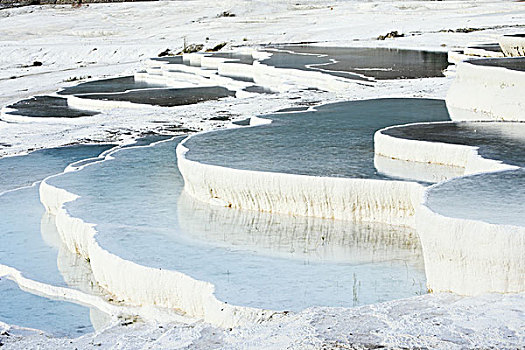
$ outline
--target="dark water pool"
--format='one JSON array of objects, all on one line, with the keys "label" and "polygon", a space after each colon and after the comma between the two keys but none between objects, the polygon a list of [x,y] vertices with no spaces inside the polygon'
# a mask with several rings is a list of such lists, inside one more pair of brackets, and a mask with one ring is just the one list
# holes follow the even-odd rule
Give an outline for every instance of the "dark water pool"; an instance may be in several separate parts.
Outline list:
[{"label": "dark water pool", "polygon": [[[292,46],[277,46],[278,49],[293,52],[276,52],[268,59],[262,61],[262,63],[279,68],[291,68],[304,70],[321,69],[332,75],[361,80],[356,74],[376,79],[407,79],[433,77],[443,77],[442,71],[449,65],[447,52],[437,52],[380,48],[355,48],[333,47],[301,46]],[[316,65],[311,68],[305,67],[308,65]]]},{"label": "dark water pool", "polygon": [[92,116],[98,114],[98,112],[69,108],[66,98],[51,96],[36,96],[31,98],[19,101],[7,107],[10,108],[15,109],[15,111],[6,113],[13,115],[18,115],[30,117],[38,117],[45,118],[49,117],[62,118],[72,118]]},{"label": "dark water pool", "polygon": [[140,104],[144,104],[155,105],[165,107],[170,107],[182,105],[187,105],[212,100],[217,100],[226,97],[235,97],[235,92],[222,87],[215,87],[176,88],[134,90],[121,93],[105,94],[85,94],[81,97],[87,99],[114,101],[125,101]]},{"label": "dark water pool", "polygon": [[111,78],[81,83],[75,86],[68,87],[58,92],[59,95],[72,95],[94,93],[107,93],[124,92],[130,90],[153,88],[160,88],[165,87],[165,85],[159,84],[153,84],[135,80],[134,76],[124,76],[126,77]]},{"label": "dark water pool", "polygon": [[470,63],[475,65],[482,66],[499,67],[517,71],[525,71],[525,57],[515,57],[511,58],[507,58],[487,59],[480,59],[467,61]]}]

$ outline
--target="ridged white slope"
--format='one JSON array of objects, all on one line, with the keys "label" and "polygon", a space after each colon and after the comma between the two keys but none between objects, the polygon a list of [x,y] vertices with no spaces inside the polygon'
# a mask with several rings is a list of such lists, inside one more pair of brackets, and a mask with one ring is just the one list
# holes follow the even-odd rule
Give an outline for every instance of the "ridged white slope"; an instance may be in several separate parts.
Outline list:
[{"label": "ridged white slope", "polygon": [[455,121],[478,120],[486,120],[525,121],[525,78],[525,72],[507,69],[500,67],[475,65],[467,61],[458,63],[456,77],[447,94],[446,103],[451,119]]},{"label": "ridged white slope", "polygon": [[448,62],[452,64],[456,65],[463,61],[474,59],[487,58],[500,58],[504,57],[503,52],[499,52],[495,51],[485,50],[481,48],[476,48],[466,47],[463,51],[458,51],[452,50],[448,52]]},{"label": "ridged white slope", "polygon": [[290,174],[242,170],[200,163],[186,158],[187,148],[183,145],[188,138],[177,146],[178,167],[185,181],[185,191],[197,199],[208,203],[237,208],[306,216],[357,221],[370,221],[401,225],[413,226],[415,206],[419,203],[424,186],[413,182],[309,176]]},{"label": "ridged white slope", "polygon": [[41,201],[49,213],[56,215],[56,223],[61,239],[70,250],[79,254],[89,261],[95,279],[104,289],[130,304],[141,306],[161,307],[180,311],[186,316],[201,319],[216,326],[229,327],[258,322],[270,318],[275,312],[267,310],[246,307],[234,306],[218,300],[214,294],[214,286],[210,283],[197,280],[177,271],[146,267],[121,258],[111,253],[100,246],[95,237],[97,232],[93,224],[87,223],[79,218],[71,217],[63,205],[79,197],[44,181],[40,184],[40,195]]},{"label": "ridged white slope", "polygon": [[[192,54],[183,56],[186,61],[195,64],[201,65],[209,70],[204,70],[196,66],[188,66],[180,64],[175,65],[160,61],[147,61],[147,67],[155,69],[155,74],[148,74],[153,76],[151,82],[156,77],[158,82],[170,83],[169,74],[170,69],[205,76],[214,81],[219,77],[233,77],[251,79],[257,84],[268,88],[274,91],[284,92],[294,88],[304,88],[311,87],[334,92],[342,91],[353,86],[352,80],[341,78],[328,74],[317,71],[310,71],[294,69],[272,67],[256,61],[251,65],[232,62],[226,62],[216,57],[208,57],[201,54]],[[272,55],[268,53],[260,53],[252,52],[253,58],[266,58]],[[142,73],[135,78],[142,80],[147,79],[145,75]],[[160,75],[165,75],[167,79],[163,80],[159,79]]]},{"label": "ridged white slope", "polygon": [[504,57],[504,56],[503,52],[499,51],[495,51],[487,50],[482,48],[470,47],[466,47],[464,50],[464,54],[468,56],[476,56],[480,58],[499,58]]},{"label": "ridged white slope", "polygon": [[278,91],[288,91],[292,86],[297,87],[310,87],[332,92],[337,92],[354,87],[354,82],[348,79],[339,78],[322,72],[283,68],[277,68],[260,63],[257,60],[252,66],[254,70],[253,78],[255,82],[260,85],[267,86]]},{"label": "ridged white slope", "polygon": [[504,293],[516,293],[525,291],[525,228],[511,225],[495,225],[480,221],[446,217],[431,210],[424,201],[418,208],[416,212],[416,225],[422,246],[428,287],[435,292],[444,291],[450,291],[465,295],[476,295],[493,292]]},{"label": "ridged white slope", "polygon": [[231,62],[225,62],[218,65],[217,70],[218,68],[218,74],[222,76],[228,76],[240,78],[250,79],[254,80],[255,71],[252,65],[243,64],[239,63]]},{"label": "ridged white slope", "polygon": [[499,44],[506,57],[514,57],[525,56],[525,36],[506,35],[499,38]]},{"label": "ridged white slope", "polygon": [[[374,146],[375,154],[382,157],[400,160],[422,163],[440,165],[457,168],[457,171],[451,171],[450,174],[454,176],[496,171],[516,169],[518,167],[505,164],[500,161],[483,158],[478,153],[478,147],[457,144],[405,139],[388,135],[385,132],[391,129],[417,125],[439,124],[451,122],[438,122],[436,123],[416,123],[399,126],[392,126],[377,131],[374,135]],[[396,168],[377,169],[377,170],[399,176],[406,176],[406,173],[395,174]],[[385,163],[377,162],[375,163],[381,165],[389,165]],[[441,181],[450,177],[446,177]]]}]

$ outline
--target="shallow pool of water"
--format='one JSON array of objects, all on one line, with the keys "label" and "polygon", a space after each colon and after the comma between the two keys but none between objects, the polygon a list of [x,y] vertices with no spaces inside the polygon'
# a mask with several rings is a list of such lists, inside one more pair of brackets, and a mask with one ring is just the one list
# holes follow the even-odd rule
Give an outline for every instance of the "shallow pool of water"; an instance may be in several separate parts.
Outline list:
[{"label": "shallow pool of water", "polygon": [[168,107],[193,104],[210,100],[216,100],[221,98],[235,96],[235,92],[222,87],[195,87],[193,88],[175,88],[153,89],[133,90],[120,93],[109,93],[85,94],[81,97],[87,99],[114,101],[126,101],[139,104],[147,104]]},{"label": "shallow pool of water", "polygon": [[49,96],[36,96],[31,98],[19,101],[7,107],[16,110],[6,113],[10,115],[18,115],[30,117],[35,117],[46,118],[50,117],[59,118],[72,118],[92,116],[98,114],[98,112],[96,112],[71,108],[68,106],[67,99],[59,97]]},{"label": "shallow pool of water", "polygon": [[161,88],[167,86],[160,84],[154,84],[135,80],[134,76],[125,76],[116,78],[104,79],[81,83],[72,87],[68,87],[58,92],[59,95],[73,95],[93,93],[109,93],[124,92],[130,90],[154,88]]},{"label": "shallow pool of water", "polygon": [[87,307],[64,301],[43,297],[21,290],[16,283],[7,279],[2,277],[0,280],[0,320],[5,323],[25,327],[42,330],[52,335],[62,337],[77,337],[94,331],[91,319],[92,314],[97,317],[97,310],[92,311]]},{"label": "shallow pool of water", "polygon": [[0,195],[0,237],[2,241],[0,248],[0,263],[17,269],[22,272],[25,277],[42,282],[62,286],[72,286],[76,288],[85,289],[85,284],[90,284],[81,277],[88,268],[83,260],[63,247],[54,223],[54,217],[47,214],[40,201],[39,192],[39,182],[33,186],[21,188],[50,175],[62,172],[65,167],[71,163],[84,159],[98,156],[102,152],[108,149],[109,145],[85,145],[50,149],[33,152],[29,155],[0,159],[0,166],[1,172],[10,175],[3,179],[3,188],[8,191]]},{"label": "shallow pool of water", "polygon": [[428,207],[439,214],[449,217],[477,220],[495,224],[525,226],[525,169],[477,175],[455,179],[438,185],[429,191],[427,202]]},{"label": "shallow pool of water", "polygon": [[[277,46],[278,49],[291,52],[276,52],[268,59],[262,61],[262,63],[279,68],[291,68],[303,70],[322,70],[329,74],[355,79],[359,79],[355,74],[378,79],[407,79],[444,76],[442,72],[448,65],[448,56],[446,52],[436,52],[413,50],[407,50],[383,48],[361,48],[327,47],[291,45],[289,46]],[[313,64],[313,67],[306,67]]]},{"label": "shallow pool of water", "polygon": [[183,62],[183,56],[181,55],[177,55],[179,56],[168,56],[151,58],[151,60],[155,61],[166,62],[169,64],[182,64]]},{"label": "shallow pool of water", "polygon": [[104,248],[115,254],[143,265],[181,271],[197,279],[211,282],[215,285],[217,298],[232,304],[276,309],[299,310],[313,305],[336,306],[349,306],[366,304],[416,295],[425,291],[425,277],[419,242],[413,231],[386,225],[361,225],[344,222],[237,211],[222,208],[215,210],[182,196],[183,181],[176,167],[175,147],[181,139],[146,148],[126,149],[115,154],[115,159],[88,167],[77,173],[69,173],[52,180],[52,184],[82,196],[77,200],[66,205],[71,215],[97,225],[97,239]]},{"label": "shallow pool of water", "polygon": [[104,151],[114,146],[111,145],[77,145],[74,146],[44,149],[35,151],[25,155],[0,158],[0,172],[2,176],[0,179],[0,193],[17,188],[30,185],[35,182],[43,179],[48,176],[61,172],[71,163],[84,159],[97,156]]},{"label": "shallow pool of water", "polygon": [[469,46],[470,49],[477,49],[494,52],[502,52],[500,45],[497,43],[489,43],[485,44],[478,44],[473,46]]},{"label": "shallow pool of water", "polygon": [[238,63],[241,64],[252,65],[255,60],[254,59],[251,54],[247,54],[231,52],[217,52],[215,53],[210,53],[209,55],[213,57],[224,58],[228,60],[226,62]]},{"label": "shallow pool of water", "polygon": [[[0,172],[4,175],[0,187],[5,192],[0,195],[0,263],[17,269],[27,278],[58,286],[71,287],[92,293],[100,293],[92,283],[90,267],[83,259],[66,249],[62,244],[55,226],[54,217],[47,214],[39,199],[38,185],[25,187],[50,175],[61,172],[69,164],[86,158],[95,157],[111,146],[105,145],[88,145],[56,148],[38,151],[22,156],[0,159]],[[36,328],[61,336],[76,336],[93,331],[90,320],[90,314],[99,313],[88,308],[67,302],[54,300],[42,297],[20,290],[14,282],[1,278],[0,283],[0,320],[7,323]]]},{"label": "shallow pool of water", "polygon": [[373,138],[375,131],[388,126],[421,121],[438,121],[449,120],[444,101],[424,99],[378,99],[330,104],[318,107],[316,111],[309,111],[302,113],[278,114],[263,116],[273,120],[272,124],[255,127],[227,130],[197,135],[188,140],[185,145],[189,148],[188,159],[210,164],[249,170],[277,172],[319,176],[387,179],[387,175],[379,174],[374,165],[374,145]]},{"label": "shallow pool of water", "polygon": [[447,143],[479,147],[478,153],[485,158],[499,160],[505,163],[525,167],[525,123],[501,122],[451,122],[449,123],[442,123],[404,126],[387,130],[384,133],[391,136],[405,139]]}]

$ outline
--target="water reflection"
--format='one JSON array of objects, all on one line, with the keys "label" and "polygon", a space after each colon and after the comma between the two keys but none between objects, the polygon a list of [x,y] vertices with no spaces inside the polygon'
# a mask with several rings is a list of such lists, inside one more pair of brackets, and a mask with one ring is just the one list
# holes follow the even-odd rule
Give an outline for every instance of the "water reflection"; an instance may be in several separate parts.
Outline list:
[{"label": "water reflection", "polygon": [[[274,216],[242,214],[238,216],[233,212],[215,212],[213,208],[201,208],[180,198],[183,188],[183,181],[176,166],[175,148],[180,138],[146,148],[127,148],[115,154],[113,160],[93,165],[75,173],[69,173],[53,180],[52,184],[82,196],[77,200],[67,204],[67,209],[72,215],[97,224],[97,240],[104,249],[123,258],[145,266],[180,271],[196,279],[210,282],[215,285],[217,298],[232,304],[272,309],[301,310],[310,306],[354,306],[411,296],[425,291],[425,278],[419,246],[412,232],[386,226],[354,227],[332,221],[323,222],[304,218],[287,220]],[[233,239],[219,239],[229,232],[233,233]],[[354,299],[354,288],[360,291]],[[240,245],[230,244],[239,240]]]},{"label": "water reflection", "polygon": [[508,58],[486,59],[479,59],[467,61],[470,63],[475,65],[482,66],[499,67],[511,70],[520,71],[525,71],[525,57],[516,57],[514,58]]},{"label": "water reflection", "polygon": [[356,264],[391,261],[402,261],[418,269],[423,270],[423,264],[419,240],[415,231],[411,228],[375,223],[355,223],[344,221],[278,214],[244,210],[239,210],[217,206],[211,206],[195,200],[183,192],[179,198],[177,207],[179,224],[182,232],[188,237],[208,244],[255,252],[261,254],[302,260],[337,263],[339,262]]}]

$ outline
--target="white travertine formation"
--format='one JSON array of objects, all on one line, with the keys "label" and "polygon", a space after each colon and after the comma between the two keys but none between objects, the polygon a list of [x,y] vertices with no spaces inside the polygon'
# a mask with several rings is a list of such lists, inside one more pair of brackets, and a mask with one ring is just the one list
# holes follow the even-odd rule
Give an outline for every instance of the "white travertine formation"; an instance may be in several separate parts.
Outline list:
[{"label": "white travertine formation", "polygon": [[[187,149],[182,141],[177,148],[178,167],[185,181],[185,192],[201,201],[226,207],[308,216],[363,221],[374,221],[405,225],[416,225],[422,243],[429,289],[436,291],[450,291],[462,294],[472,295],[490,292],[525,292],[524,267],[525,228],[491,224],[470,220],[448,218],[432,212],[422,202],[424,186],[410,182],[321,177],[243,170],[199,163],[186,158]],[[506,170],[519,168],[498,161],[481,157],[476,147],[443,143],[403,139],[386,135],[382,129],[375,134],[376,155],[422,164],[438,165],[447,168],[437,181],[468,174]],[[498,242],[491,246],[495,236]],[[489,272],[482,276],[484,270]]]},{"label": "white travertine formation", "polygon": [[219,65],[223,63],[228,60],[225,58],[212,56],[208,56],[204,55],[201,59],[200,64],[201,68],[217,70]]},{"label": "white travertine formation", "polygon": [[250,65],[232,62],[225,62],[218,65],[218,74],[222,76],[228,76],[247,79],[254,79],[254,70],[253,65]]},{"label": "white travertine formation", "polygon": [[375,154],[374,159],[374,165],[378,172],[385,175],[396,178],[410,179],[410,180],[434,183],[446,180],[453,177],[462,176],[464,173],[464,168],[454,166],[439,164],[418,162],[393,158]]},{"label": "white travertine formation", "polygon": [[416,211],[416,227],[422,244],[428,288],[434,292],[449,291],[465,295],[476,295],[493,292],[502,293],[516,293],[525,291],[525,228],[516,226],[491,224],[480,221],[446,217],[432,211],[423,202]]},{"label": "white travertine formation", "polygon": [[466,47],[464,50],[464,55],[469,56],[473,56],[481,58],[499,58],[504,57],[504,56],[503,52],[499,51],[494,51],[485,49],[482,47]]},{"label": "white travertine formation", "polygon": [[255,82],[260,85],[268,86],[279,91],[288,91],[292,86],[296,87],[301,86],[305,88],[312,87],[327,91],[336,92],[351,88],[355,82],[348,79],[341,78],[318,71],[309,71],[285,68],[277,68],[260,63],[257,60],[253,65],[254,73],[253,77]]},{"label": "white travertine formation", "polygon": [[[425,205],[425,196],[422,204],[416,207],[416,228],[422,244],[428,287],[434,291],[450,291],[461,294],[474,295],[491,292],[525,292],[525,228],[516,226],[491,224],[480,221],[446,217],[434,212]],[[461,145],[405,139],[391,136],[383,133],[392,127],[377,131],[374,137],[376,155],[423,164],[453,166],[463,172],[454,176],[514,169],[518,167],[505,164],[499,161],[484,158],[479,155],[476,147]],[[397,168],[388,168],[392,172],[396,172]]]},{"label": "white travertine formation", "polygon": [[[483,158],[478,153],[478,147],[457,144],[405,139],[388,135],[385,132],[391,129],[417,125],[422,125],[446,123],[451,122],[439,122],[435,123],[415,123],[402,126],[392,126],[377,131],[374,135],[374,146],[375,154],[387,158],[415,162],[441,165],[458,168],[458,169],[449,173],[455,176],[494,171],[516,169],[517,167],[505,164],[500,161]],[[393,167],[390,171],[396,171]],[[395,174],[401,176],[406,174]]]},{"label": "white travertine formation", "polygon": [[147,72],[134,74],[135,80],[154,84],[153,83],[166,85],[166,88],[182,88],[201,87],[206,86],[210,87],[215,86],[221,86],[235,92],[237,98],[242,98],[248,96],[252,96],[255,94],[242,90],[247,87],[253,85],[252,83],[235,80],[225,76],[215,75],[196,74],[166,70],[160,75],[152,75]]},{"label": "white travertine formation", "polygon": [[525,56],[525,34],[520,35],[505,35],[499,38],[499,44],[505,56],[510,57],[516,57]]},{"label": "white travertine formation", "polygon": [[111,253],[100,246],[96,239],[96,231],[93,224],[89,224],[78,218],[71,217],[63,205],[79,197],[66,191],[55,187],[43,181],[40,186],[40,195],[41,201],[49,213],[56,215],[56,223],[58,231],[62,240],[71,251],[76,252],[89,261],[95,279],[100,286],[116,296],[133,305],[142,306],[160,307],[177,310],[189,317],[202,319],[211,324],[223,327],[229,327],[258,322],[270,318],[275,312],[267,310],[232,305],[219,301],[214,294],[214,286],[207,282],[196,280],[180,272],[147,267],[121,258]]},{"label": "white travertine formation", "polygon": [[[204,65],[209,70],[204,70],[199,67],[180,64],[174,65],[164,61],[158,61],[150,60],[146,62],[147,70],[147,74],[155,77],[162,76],[168,77],[172,71],[184,72],[207,77],[208,79],[215,80],[219,77],[234,77],[238,78],[251,79],[257,84],[268,88],[274,91],[284,92],[292,88],[305,87],[313,87],[324,90],[335,92],[350,88],[355,83],[350,80],[338,77],[318,71],[311,71],[283,68],[278,68],[266,65],[256,61],[251,65],[231,62],[215,57],[208,57],[201,54],[184,55],[185,60],[193,64]],[[144,73],[135,76],[136,79],[142,80],[147,79]],[[266,58],[272,55],[264,52],[260,57]],[[174,79],[163,80],[163,83],[169,83],[176,80]],[[259,56],[254,52],[252,56],[257,59]]]},{"label": "white travertine formation", "polygon": [[117,108],[124,108],[137,109],[142,108],[151,107],[151,105],[142,104],[129,102],[130,101],[120,101],[106,100],[85,98],[69,95],[67,98],[67,102],[69,107],[79,109],[85,109],[89,110],[102,111],[109,110]]},{"label": "white travertine formation", "polygon": [[455,121],[476,121],[481,120],[504,121],[525,121],[525,98],[525,72],[492,66],[484,66],[467,62],[458,63],[456,77],[447,94],[446,103],[451,119]]},{"label": "white travertine formation", "polygon": [[177,147],[177,156],[179,169],[185,181],[185,190],[194,197],[208,203],[237,208],[306,216],[357,221],[368,221],[410,226],[414,226],[414,216],[415,206],[419,203],[424,187],[413,182],[346,178],[322,177],[242,170],[204,164],[187,159],[185,155],[188,150],[182,141]]},{"label": "white travertine formation", "polygon": [[192,66],[200,66],[202,57],[204,57],[204,55],[205,54],[196,52],[194,53],[185,53],[182,55],[183,61],[188,63]]},{"label": "white travertine formation", "polygon": [[500,58],[504,57],[503,52],[496,51],[486,50],[482,48],[466,47],[465,49],[460,51],[458,50],[454,50],[448,51],[448,62],[452,64],[456,65],[463,61],[474,59],[487,58]]}]

